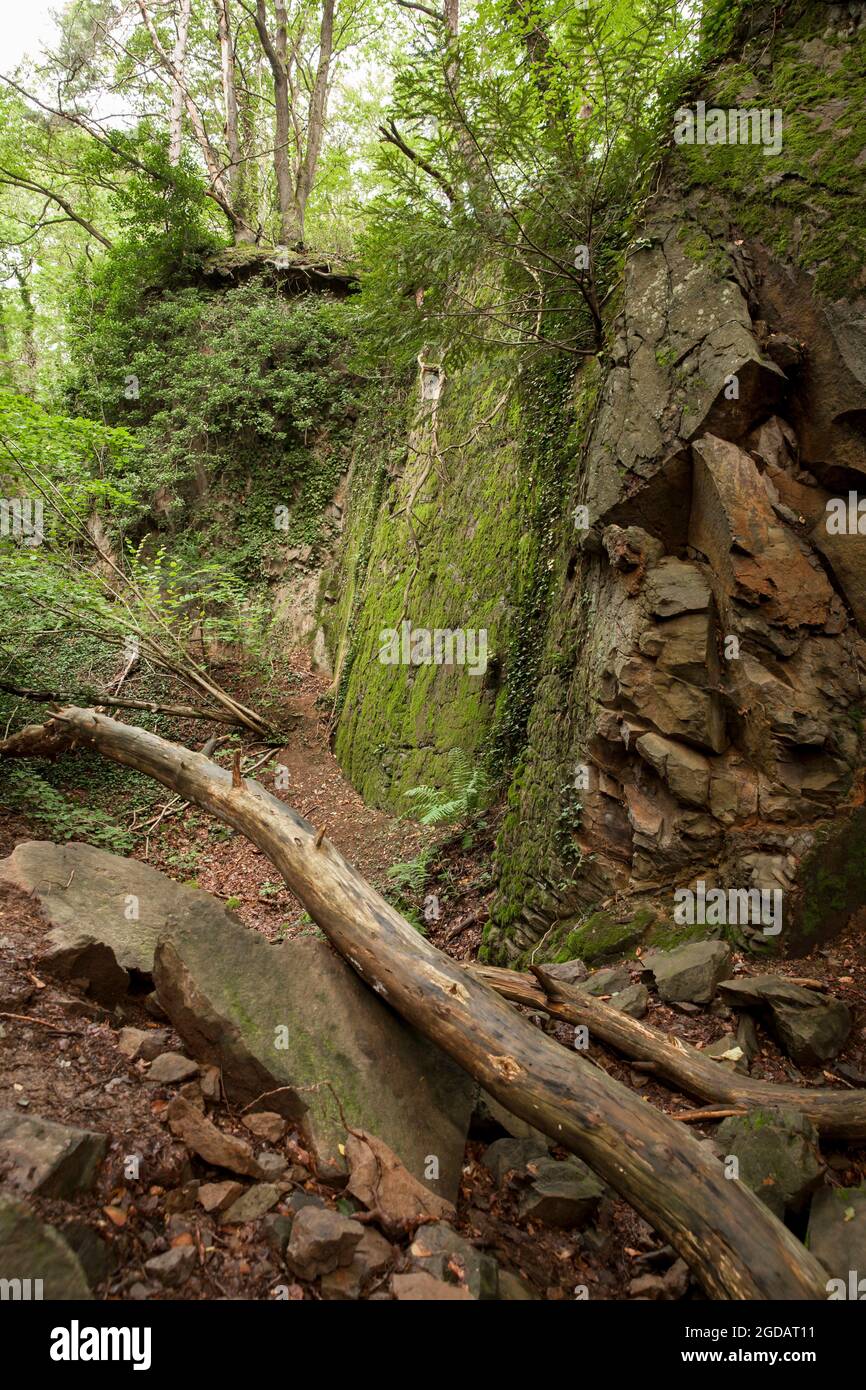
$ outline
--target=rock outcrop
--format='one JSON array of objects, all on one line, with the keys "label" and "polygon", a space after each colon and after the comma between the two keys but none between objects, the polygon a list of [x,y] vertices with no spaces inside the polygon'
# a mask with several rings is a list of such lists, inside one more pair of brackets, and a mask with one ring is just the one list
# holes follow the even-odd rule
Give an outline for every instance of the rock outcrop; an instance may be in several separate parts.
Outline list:
[{"label": "rock outcrop", "polygon": [[[783,232],[775,205],[759,217],[762,192],[731,199],[732,166],[704,148],[672,152],[641,237],[629,250],[608,371],[586,368],[578,375],[578,409],[591,414],[578,472],[573,528],[557,559],[558,602],[551,616],[525,756],[514,785],[499,850],[500,892],[486,940],[488,958],[513,962],[544,938],[543,953],[555,960],[579,953],[581,925],[601,901],[653,905],[668,931],[702,924],[674,913],[676,889],[707,886],[780,895],[781,930],[769,933],[753,909],[721,920],[737,941],[800,954],[844,926],[866,886],[866,817],[862,809],[866,537],[856,508],[866,466],[866,306],[862,279],[821,298],[833,267],[812,257],[825,223],[844,256],[840,203],[827,213],[812,198],[798,208],[798,242]],[[793,7],[784,41],[786,72],[814,76],[815,55],[828,64],[820,79],[840,95],[818,128],[801,112],[811,159],[805,164],[792,133],[772,177],[813,179],[817,155],[832,158],[832,141],[853,136],[850,85],[862,32],[857,20],[842,26],[836,46],[816,46],[814,17]],[[767,57],[759,79],[778,106],[778,68]]]}]

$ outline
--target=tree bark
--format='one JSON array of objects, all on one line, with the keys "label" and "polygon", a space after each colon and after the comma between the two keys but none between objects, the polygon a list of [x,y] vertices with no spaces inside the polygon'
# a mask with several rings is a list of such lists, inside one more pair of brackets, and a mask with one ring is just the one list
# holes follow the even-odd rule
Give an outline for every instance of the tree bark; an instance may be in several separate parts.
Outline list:
[{"label": "tree bark", "polygon": [[866,1140],[866,1092],[854,1093],[768,1082],[731,1072],[679,1038],[669,1038],[588,993],[565,985],[538,966],[530,974],[494,967],[471,965],[468,970],[511,1001],[542,1010],[563,1021],[588,1027],[591,1034],[632,1060],[652,1064],[653,1073],[687,1093],[706,1101],[723,1103],[747,1109],[784,1106],[806,1115],[822,1135],[835,1139]]},{"label": "tree bark", "polygon": [[179,165],[182,149],[182,119],[184,108],[184,97],[183,82],[185,75],[186,56],[191,10],[191,0],[180,0],[180,12],[178,22],[177,40],[172,55],[172,62],[179,75],[178,79],[172,78],[172,97],[169,129],[170,133],[169,148],[170,163],[174,166]]},{"label": "tree bark", "polygon": [[244,226],[243,220],[233,206],[228,186],[224,177],[220,159],[211,142],[201,113],[190,91],[184,76],[162,44],[158,32],[144,0],[137,0],[137,5],[161,66],[168,74],[175,88],[181,92],[185,109],[208,171],[211,195],[221,208],[236,230]]},{"label": "tree bark", "polygon": [[220,52],[226,143],[229,161],[226,177],[227,186],[232,204],[241,221],[235,228],[235,244],[248,244],[255,242],[255,234],[250,224],[248,190],[249,178],[242,154],[239,124],[239,113],[235,77],[235,58],[227,0],[214,0]]},{"label": "tree bark", "polygon": [[314,181],[322,146],[329,88],[331,59],[333,54],[335,0],[323,0],[319,40],[319,53],[316,76],[310,99],[305,148],[298,172],[295,200],[296,212],[300,227],[300,241],[304,239],[304,228],[307,205]]},{"label": "tree bark", "polygon": [[[281,242],[286,245],[304,245],[306,207],[314,182],[323,140],[334,39],[335,0],[322,0],[317,70],[310,95],[305,132],[296,105],[295,95],[290,78],[287,10],[284,0],[275,0],[276,29],[273,38],[268,30],[265,0],[256,0],[254,19],[258,36],[272,72],[275,104],[275,139],[274,162],[281,226]],[[294,146],[295,167],[293,171],[289,149]]]},{"label": "tree bark", "polygon": [[256,0],[255,24],[258,35],[272,72],[275,107],[275,131],[274,166],[280,215],[281,241],[287,245],[303,240],[303,227],[298,225],[295,210],[294,188],[289,153],[291,134],[291,101],[288,74],[288,35],[287,18],[284,0],[276,0],[276,34],[273,40],[268,30],[265,0]]},{"label": "tree bark", "polygon": [[33,749],[65,732],[67,742],[88,745],[118,762],[150,775],[243,833],[269,857],[333,945],[382,999],[459,1063],[509,1109],[582,1158],[674,1244],[711,1296],[730,1299],[824,1299],[827,1274],[798,1240],[742,1184],[724,1179],[722,1168],[689,1133],[582,1057],[571,1055],[515,1013],[496,993],[425,941],[346,861],[321,833],[252,780],[236,779],[201,755],[91,711],[70,707],[56,714],[43,728],[26,731]]}]

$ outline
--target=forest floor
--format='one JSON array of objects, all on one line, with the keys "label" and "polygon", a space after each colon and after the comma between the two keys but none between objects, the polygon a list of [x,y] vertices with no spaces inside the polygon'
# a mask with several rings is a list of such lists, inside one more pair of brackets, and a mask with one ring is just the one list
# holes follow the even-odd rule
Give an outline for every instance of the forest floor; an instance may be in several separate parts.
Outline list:
[{"label": "forest floor", "polygon": [[[120,1027],[154,1028],[154,1020],[134,998],[113,1014],[38,972],[44,925],[34,904],[18,891],[0,890],[0,1106],[108,1132],[113,1139],[94,1192],[70,1202],[36,1200],[36,1208],[90,1253],[98,1297],[269,1298],[284,1275],[271,1230],[261,1222],[227,1228],[198,1210],[194,1193],[201,1163],[170,1137],[164,1118],[173,1089],[154,1085],[117,1047]],[[459,960],[475,958],[491,893],[491,862],[498,815],[492,811],[467,834],[437,831],[366,806],[344,778],[329,746],[328,726],[317,701],[327,685],[326,679],[302,667],[286,690],[292,732],[268,762],[261,782],[273,790],[273,764],[288,768],[288,786],[275,791],[314,825],[392,902],[420,922],[426,895],[436,893],[440,915],[423,928],[433,942]],[[584,1231],[566,1231],[518,1215],[519,1183],[497,1186],[481,1161],[487,1142],[505,1132],[486,1122],[470,1132],[456,1224],[461,1233],[525,1280],[539,1299],[573,1299],[582,1286],[590,1299],[703,1296],[686,1278],[663,1293],[639,1293],[632,1280],[673,1268],[676,1255],[626,1203],[612,1196],[603,1202],[597,1220]],[[195,883],[225,901],[246,925],[274,940],[317,930],[270,864],[250,843],[191,807],[170,812],[139,839],[133,853],[177,880]],[[760,1049],[750,1074],[768,1080],[848,1087],[866,1084],[866,923],[855,919],[833,943],[804,961],[757,962],[737,955],[737,973],[776,972],[823,981],[851,1007],[855,1022],[847,1046],[830,1068],[796,1068],[759,1026]],[[647,1022],[702,1049],[730,1029],[730,1012],[719,1007],[684,1013],[652,996]],[[593,1040],[589,1059],[670,1115],[692,1110],[695,1105]],[[180,1289],[155,1288],[143,1269],[150,1256],[184,1243],[196,1247],[196,1266]],[[828,1145],[822,1149],[833,1184],[852,1186],[866,1181],[866,1149]],[[303,1167],[303,1150],[288,1140],[297,1192],[333,1207],[340,1196]],[[20,840],[51,837],[19,813],[0,811],[0,855],[6,856]],[[414,860],[429,846],[436,846],[425,883],[396,890],[388,869]],[[131,1152],[144,1156],[151,1177],[146,1187],[124,1180],[123,1159]],[[567,1047],[573,1046],[573,1028],[540,1015],[534,1021]],[[225,1131],[244,1134],[238,1115],[223,1101],[211,1115]],[[291,1298],[319,1297],[316,1286],[294,1282]],[[155,822],[169,803],[167,795],[148,817]],[[177,736],[201,741],[201,727]],[[714,1125],[705,1123],[695,1130],[711,1138]],[[637,960],[627,963],[636,979],[641,968]],[[407,1257],[397,1248],[396,1267]]]}]

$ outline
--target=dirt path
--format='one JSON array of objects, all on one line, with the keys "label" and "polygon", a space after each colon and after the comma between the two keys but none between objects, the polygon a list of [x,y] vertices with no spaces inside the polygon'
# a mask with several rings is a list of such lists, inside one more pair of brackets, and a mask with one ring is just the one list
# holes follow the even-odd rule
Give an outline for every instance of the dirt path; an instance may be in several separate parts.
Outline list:
[{"label": "dirt path", "polygon": [[[292,678],[280,700],[281,715],[292,728],[283,746],[252,776],[328,836],[351,864],[440,947],[459,960],[474,958],[479,947],[492,889],[492,856],[498,813],[494,811],[473,828],[467,844],[447,828],[432,829],[367,805],[345,777],[329,745],[329,730],[317,702],[328,686],[327,678],[310,670],[306,653],[294,653]],[[246,840],[191,806],[165,819],[147,840],[142,839],[132,852],[177,880],[192,882],[224,900],[246,925],[273,939],[289,938],[314,929],[302,905],[283,883],[268,859]],[[420,888],[393,881],[387,871],[415,860],[426,849],[446,841],[444,851],[431,854]],[[231,757],[223,749],[214,756],[228,767]],[[261,756],[261,749],[251,748],[246,766]]]},{"label": "dirt path", "polygon": [[[296,721],[288,739],[269,762],[252,775],[272,793],[289,804],[318,829],[325,829],[334,846],[382,892],[391,892],[386,870],[393,864],[413,859],[433,837],[428,829],[367,806],[345,778],[328,744],[328,730],[315,701],[328,688],[327,678],[309,670],[299,653],[297,683],[290,688],[283,710],[287,722]],[[191,881],[229,903],[244,923],[271,938],[291,937],[311,928],[308,916],[264,855],[246,840],[191,808],[164,822],[150,842],[146,856],[143,842],[134,853],[171,876]],[[278,765],[288,771],[275,780]]]}]

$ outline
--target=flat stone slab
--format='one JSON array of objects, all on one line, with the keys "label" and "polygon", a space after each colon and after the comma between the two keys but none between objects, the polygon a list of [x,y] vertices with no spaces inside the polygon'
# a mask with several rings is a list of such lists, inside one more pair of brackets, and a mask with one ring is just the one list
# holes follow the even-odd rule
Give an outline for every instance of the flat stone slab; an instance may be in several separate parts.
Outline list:
[{"label": "flat stone slab", "polygon": [[59,1124],[35,1115],[3,1109],[0,1113],[0,1176],[19,1189],[48,1197],[66,1198],[92,1187],[98,1166],[107,1151],[106,1135]]},{"label": "flat stone slab", "polygon": [[220,1066],[228,1098],[242,1106],[256,1099],[301,1127],[324,1175],[345,1173],[346,1124],[376,1135],[396,1153],[409,1172],[430,1191],[451,1201],[457,1194],[475,1088],[466,1074],[389,1010],[325,942],[309,937],[274,945],[232,920],[191,920],[159,944],[153,972],[160,1000],[193,1057]]},{"label": "flat stone slab", "polygon": [[90,1300],[92,1295],[80,1261],[64,1239],[54,1228],[44,1224],[22,1203],[0,1196],[0,1300]]},{"label": "flat stone slab", "polygon": [[33,896],[50,928],[39,967],[60,979],[85,981],[89,994],[111,1007],[126,995],[136,976],[151,977],[157,940],[193,917],[198,923],[236,921],[218,900],[203,891],[178,884],[150,866],[85,844],[32,841],[19,844],[8,858],[0,862],[0,878]]}]

